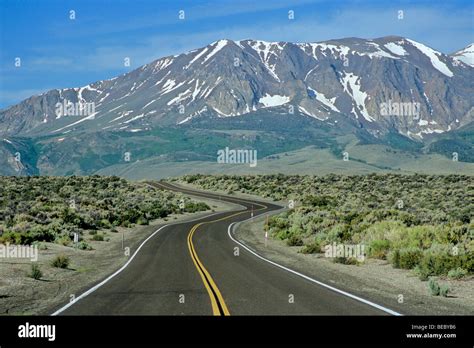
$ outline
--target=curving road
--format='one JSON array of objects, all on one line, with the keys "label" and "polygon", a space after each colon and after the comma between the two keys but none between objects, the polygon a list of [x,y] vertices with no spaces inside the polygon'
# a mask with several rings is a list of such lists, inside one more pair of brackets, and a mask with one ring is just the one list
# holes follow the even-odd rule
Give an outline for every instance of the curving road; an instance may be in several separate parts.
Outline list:
[{"label": "curving road", "polygon": [[396,314],[374,304],[341,292],[270,263],[259,257],[229,237],[228,233],[229,225],[250,218],[252,213],[256,216],[282,207],[272,204],[186,189],[166,183],[149,183],[158,189],[166,189],[239,204],[247,209],[212,214],[197,220],[163,226],[144,243],[121,270],[83,294],[73,303],[60,308],[54,315],[277,315],[373,315]]}]

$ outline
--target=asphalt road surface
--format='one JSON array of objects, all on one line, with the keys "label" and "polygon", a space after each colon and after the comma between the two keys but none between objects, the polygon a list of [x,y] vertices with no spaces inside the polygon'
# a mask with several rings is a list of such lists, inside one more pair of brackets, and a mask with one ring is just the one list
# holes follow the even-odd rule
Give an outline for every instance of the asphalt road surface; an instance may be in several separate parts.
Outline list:
[{"label": "asphalt road surface", "polygon": [[86,296],[79,297],[75,302],[59,309],[54,315],[327,315],[385,315],[385,311],[310,281],[261,259],[230,239],[228,232],[229,225],[249,218],[269,211],[282,208],[277,205],[223,195],[199,192],[155,182],[151,184],[158,189],[167,189],[237,203],[246,208],[207,216],[197,220],[168,225],[162,228],[147,241],[124,269],[101,285],[89,290]]}]

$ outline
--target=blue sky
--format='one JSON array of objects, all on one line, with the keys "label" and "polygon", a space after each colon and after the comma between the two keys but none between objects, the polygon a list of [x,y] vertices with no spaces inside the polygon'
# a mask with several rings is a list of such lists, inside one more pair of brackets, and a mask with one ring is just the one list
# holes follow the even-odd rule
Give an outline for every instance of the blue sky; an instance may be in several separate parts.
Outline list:
[{"label": "blue sky", "polygon": [[[389,35],[399,35],[414,39],[445,53],[451,53],[474,41],[474,2],[462,0],[441,1],[435,0],[240,0],[72,0],[0,0],[0,109],[12,105],[30,96],[55,88],[78,87],[95,81],[114,77],[160,57],[175,54],[206,45],[221,38],[240,39],[250,38],[273,41],[312,42],[345,37],[373,38]],[[125,67],[123,63],[125,57],[130,57],[131,67]],[[398,10],[404,10],[404,20],[397,19]],[[295,20],[288,20],[288,10],[294,11]],[[179,10],[185,10],[185,20],[179,20]],[[21,67],[15,67],[15,57],[21,57]],[[70,10],[75,11],[75,20],[70,19]]]}]

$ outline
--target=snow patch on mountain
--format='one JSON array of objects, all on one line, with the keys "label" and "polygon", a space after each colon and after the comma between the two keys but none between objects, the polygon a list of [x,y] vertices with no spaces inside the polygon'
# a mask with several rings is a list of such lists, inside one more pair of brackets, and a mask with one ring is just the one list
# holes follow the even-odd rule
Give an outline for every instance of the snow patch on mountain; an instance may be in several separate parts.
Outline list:
[{"label": "snow patch on mountain", "polygon": [[141,114],[136,116],[135,116],[128,120],[123,123],[127,124],[136,120],[144,117],[144,113]]},{"label": "snow patch on mountain", "polygon": [[208,47],[205,47],[202,51],[195,56],[184,68],[184,69],[188,69],[192,64],[200,58],[208,51]]},{"label": "snow patch on mountain", "polygon": [[167,94],[183,85],[185,82],[183,81],[176,85],[176,81],[172,79],[169,79],[163,86],[163,87],[161,90],[161,95],[163,95]]},{"label": "snow patch on mountain", "polygon": [[106,95],[99,100],[98,103],[100,103],[105,100],[109,95],[110,97],[110,93],[108,92],[107,91]]},{"label": "snow patch on mountain", "polygon": [[186,99],[191,93],[191,89],[187,89],[187,90],[181,93],[180,93],[174,98],[167,102],[168,107],[169,106],[176,103],[180,102]]},{"label": "snow patch on mountain", "polygon": [[[341,82],[345,92],[349,94],[352,98],[356,105],[359,111],[362,115],[367,121],[372,122],[376,120],[368,114],[365,104],[368,94],[365,92],[361,91],[361,82],[360,84],[361,79],[356,75],[352,73],[347,74],[345,71]],[[352,112],[357,118],[359,118],[353,107]]]},{"label": "snow patch on mountain", "polygon": [[180,125],[188,122],[194,118],[201,115],[203,112],[207,111],[207,106],[204,106],[203,108],[196,112],[195,112],[181,121],[176,124]]},{"label": "snow patch on mountain", "polygon": [[429,58],[434,68],[436,69],[445,75],[449,77],[453,77],[453,74],[446,64],[440,60],[439,56],[443,55],[442,54],[422,44],[412,40],[408,39],[406,40],[411,43],[414,46],[426,56]]},{"label": "snow patch on mountain", "polygon": [[173,63],[174,59],[170,58],[166,58],[158,60],[154,67],[153,73],[154,72],[165,69],[167,67]]},{"label": "snow patch on mountain", "polygon": [[383,57],[393,59],[400,59],[382,50],[378,44],[374,42],[367,42],[367,46],[368,44],[376,49],[375,51],[367,52],[361,51],[363,52],[356,52],[356,54],[369,56],[371,58],[375,58],[373,57],[379,58]]},{"label": "snow patch on mountain", "polygon": [[401,56],[403,56],[408,55],[407,51],[400,45],[397,45],[399,44],[392,42],[390,42],[384,45],[385,49],[386,48],[394,54]]},{"label": "snow patch on mountain", "polygon": [[115,118],[108,122],[110,123],[115,122],[117,120],[122,119],[122,118],[127,116],[133,112],[132,110],[127,110],[129,111],[122,111],[119,115],[119,116]]},{"label": "snow patch on mountain", "polygon": [[462,62],[472,67],[474,67],[474,43],[472,43],[465,48],[459,51],[458,51],[452,55],[453,59],[457,62]]},{"label": "snow patch on mountain", "polygon": [[221,116],[229,117],[234,116],[236,116],[233,113],[227,114],[220,110],[215,106],[212,106],[213,109]]},{"label": "snow patch on mountain", "polygon": [[142,109],[144,109],[148,106],[157,101],[159,100],[157,99],[153,99],[153,100],[149,102],[142,107]]},{"label": "snow patch on mountain", "polygon": [[267,94],[259,99],[259,102],[263,104],[265,108],[266,107],[270,107],[279,106],[288,103],[290,100],[289,96],[275,95],[272,96],[267,93]]},{"label": "snow patch on mountain", "polygon": [[[275,71],[275,67],[276,63],[269,63],[272,56],[278,57],[278,54],[280,52],[283,50],[283,46],[276,42],[268,42],[259,40],[249,41],[249,46],[256,52],[258,56],[269,72],[277,81],[281,81]],[[275,53],[276,50],[278,53]]]},{"label": "snow patch on mountain", "polygon": [[343,59],[347,58],[351,54],[361,56],[367,56],[370,58],[380,58],[382,57],[394,59],[400,59],[394,56],[383,50],[381,48],[377,43],[373,42],[367,42],[368,47],[373,46],[374,50],[351,49],[351,47],[344,45],[339,45],[324,43],[297,43],[296,45],[300,48],[308,55],[307,49],[309,49],[309,55],[315,59],[318,59],[318,51],[322,56],[326,57],[330,55],[339,59]]},{"label": "snow patch on mountain", "polygon": [[155,83],[155,86],[157,86],[162,83],[165,78],[172,72],[170,71],[168,71],[160,80]]},{"label": "snow patch on mountain", "polygon": [[327,56],[327,51],[329,50],[332,55],[336,56],[343,57],[349,54],[350,50],[350,48],[346,46],[342,45],[337,45],[322,43],[311,43],[310,46],[312,47],[313,51],[313,57],[316,57],[316,52],[318,48],[319,48],[322,55]]},{"label": "snow patch on mountain", "polygon": [[84,122],[84,121],[94,119],[97,112],[95,112],[83,118],[64,127],[55,130],[51,133],[55,133],[60,131],[78,124]]},{"label": "snow patch on mountain", "polygon": [[[199,79],[197,79],[195,86],[195,88],[193,92],[192,93],[192,101],[194,101],[196,97],[199,93],[201,90],[201,88],[199,86]],[[204,86],[204,83],[203,84]]]},{"label": "snow patch on mountain", "polygon": [[335,103],[336,97],[329,99],[323,94],[308,86],[308,89],[312,92],[313,92],[316,99],[332,110],[336,112],[340,112],[338,108],[336,107],[334,103]]},{"label": "snow patch on mountain", "polygon": [[335,57],[342,59],[348,55],[351,51],[350,47],[343,45],[338,45],[323,43],[299,43],[298,46],[306,53],[306,48],[310,48],[311,55],[309,55],[315,59],[319,59],[317,54],[319,50],[321,55],[327,57],[329,50],[329,54]]},{"label": "snow patch on mountain", "polygon": [[317,119],[321,121],[324,121],[328,118],[324,119],[320,118],[316,115],[308,111],[308,110],[301,106],[298,106],[298,110],[304,114],[305,114],[312,117]]},{"label": "snow patch on mountain", "polygon": [[201,64],[203,64],[211,58],[223,48],[227,45],[228,41],[226,40],[220,40],[215,43],[214,42],[215,46],[214,49],[206,56]]}]

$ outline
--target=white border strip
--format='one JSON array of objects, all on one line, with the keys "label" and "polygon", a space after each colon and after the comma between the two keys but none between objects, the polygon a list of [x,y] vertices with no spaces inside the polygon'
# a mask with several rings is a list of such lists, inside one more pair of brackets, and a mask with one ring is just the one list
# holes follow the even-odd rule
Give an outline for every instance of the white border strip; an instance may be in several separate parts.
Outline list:
[{"label": "white border strip", "polygon": [[[267,259],[258,254],[242,243],[234,238],[232,235],[233,226],[237,223],[235,222],[230,224],[228,228],[228,234],[231,240],[232,240],[260,259],[269,263],[284,270],[294,274],[328,289],[361,302],[385,312],[395,316],[402,316],[402,314],[367,300],[324,283],[298,272]],[[262,215],[259,215],[252,218],[244,220],[240,222],[251,220]]]},{"label": "white border strip", "polygon": [[140,244],[140,245],[129,260],[118,270],[114,273],[101,282],[91,288],[76,298],[53,313],[51,316],[55,316],[61,313],[67,309],[80,300],[84,298],[92,293],[108,282],[119,274],[131,263],[138,253],[143,246],[153,237],[160,231],[164,228],[169,226],[195,221],[209,217],[219,214],[226,213],[225,211],[223,212],[218,212],[208,215],[200,217],[190,220],[169,224],[162,226],[154,232]]}]

